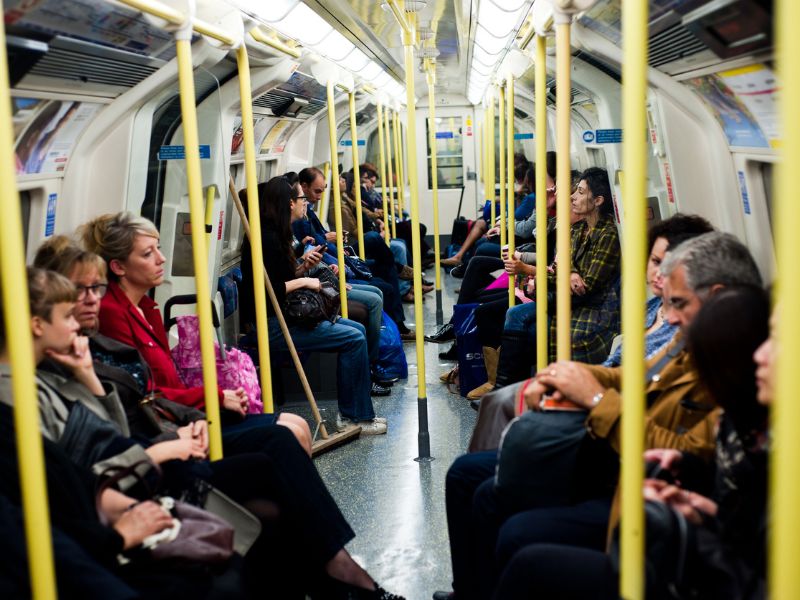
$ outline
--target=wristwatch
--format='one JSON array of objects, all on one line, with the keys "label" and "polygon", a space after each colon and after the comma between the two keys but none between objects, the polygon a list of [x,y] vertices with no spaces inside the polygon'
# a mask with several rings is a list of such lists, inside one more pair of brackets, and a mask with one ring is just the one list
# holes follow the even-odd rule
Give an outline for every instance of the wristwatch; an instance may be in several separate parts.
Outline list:
[{"label": "wristwatch", "polygon": [[602,391],[596,394],[592,397],[591,402],[592,406],[597,406],[603,398],[605,393],[606,392]]}]

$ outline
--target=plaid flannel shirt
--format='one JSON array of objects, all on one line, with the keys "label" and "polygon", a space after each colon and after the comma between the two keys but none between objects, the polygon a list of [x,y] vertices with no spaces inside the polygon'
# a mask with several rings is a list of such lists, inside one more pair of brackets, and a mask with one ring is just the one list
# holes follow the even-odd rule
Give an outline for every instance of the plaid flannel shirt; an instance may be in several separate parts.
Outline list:
[{"label": "plaid flannel shirt", "polygon": [[[573,295],[571,303],[571,321],[572,360],[590,363],[601,363],[608,355],[614,336],[619,332],[620,316],[620,246],[616,225],[611,217],[602,217],[591,231],[584,220],[574,224],[571,229],[572,272],[579,273],[585,284],[586,292],[583,296]],[[552,318],[550,330],[550,360],[556,360],[556,319]],[[559,266],[556,261],[553,273],[549,275],[549,282],[555,291],[555,274]],[[555,313],[555,301],[551,312]]]}]

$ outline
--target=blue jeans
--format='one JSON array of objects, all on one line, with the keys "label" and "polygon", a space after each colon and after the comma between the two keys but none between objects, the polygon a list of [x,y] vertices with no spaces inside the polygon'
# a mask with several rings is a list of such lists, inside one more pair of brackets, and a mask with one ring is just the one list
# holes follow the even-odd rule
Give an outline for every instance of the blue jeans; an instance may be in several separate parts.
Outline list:
[{"label": "blue jeans", "polygon": [[380,342],[380,332],[382,324],[383,302],[383,295],[379,289],[373,286],[360,284],[352,284],[352,289],[347,292],[348,298],[361,303],[366,306],[368,313],[368,325],[366,333],[370,363],[377,361]]},{"label": "blue jeans", "polygon": [[528,333],[532,339],[536,339],[536,302],[531,302],[512,307],[507,311],[504,326],[504,331],[511,331]]},{"label": "blue jeans", "polygon": [[484,240],[480,240],[476,243],[474,255],[479,256],[500,257],[501,251],[501,245],[498,243]]},{"label": "blue jeans", "polygon": [[[337,389],[339,412],[345,417],[355,421],[371,420],[376,417],[370,395],[371,383],[369,361],[365,329],[359,323],[341,318],[334,323],[323,321],[311,329],[291,325],[289,330],[297,350],[331,352],[337,353]],[[268,320],[270,345],[277,350],[288,350],[277,319],[273,318]]]},{"label": "blue jeans", "polygon": [[407,265],[409,264],[407,247],[405,241],[398,239],[392,239],[390,242],[389,248],[394,256],[395,263],[402,265]]}]

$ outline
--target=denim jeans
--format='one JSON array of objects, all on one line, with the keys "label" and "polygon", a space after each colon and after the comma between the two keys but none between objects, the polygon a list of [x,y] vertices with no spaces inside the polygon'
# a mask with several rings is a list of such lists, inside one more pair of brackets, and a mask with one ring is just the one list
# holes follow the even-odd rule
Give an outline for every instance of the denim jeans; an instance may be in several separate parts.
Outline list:
[{"label": "denim jeans", "polygon": [[394,257],[395,263],[402,265],[407,265],[409,264],[407,247],[405,241],[398,239],[391,239],[389,247]]},{"label": "denim jeans", "polygon": [[361,303],[366,306],[368,313],[368,325],[366,333],[369,357],[371,364],[377,360],[380,343],[380,332],[382,324],[383,304],[383,296],[379,289],[373,286],[360,284],[353,284],[352,289],[347,292],[348,298]]},{"label": "denim jeans", "polygon": [[[311,329],[293,325],[288,328],[297,349],[301,351],[337,352],[337,390],[339,411],[343,416],[355,421],[371,420],[376,417],[370,395],[371,383],[369,361],[365,329],[358,323],[345,319],[339,319],[334,323],[323,321]],[[270,346],[277,350],[288,350],[277,319],[268,320]]]},{"label": "denim jeans", "polygon": [[527,332],[534,340],[536,337],[536,302],[531,302],[512,307],[507,312],[504,327],[505,331]]}]

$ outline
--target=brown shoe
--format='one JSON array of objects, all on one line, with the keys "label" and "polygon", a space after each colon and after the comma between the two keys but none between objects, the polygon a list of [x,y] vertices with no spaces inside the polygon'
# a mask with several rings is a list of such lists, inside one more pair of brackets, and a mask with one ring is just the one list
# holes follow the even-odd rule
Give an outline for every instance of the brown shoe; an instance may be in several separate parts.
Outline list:
[{"label": "brown shoe", "polygon": [[440,260],[440,265],[446,267],[453,267],[461,264],[462,260],[454,256],[452,257]]},{"label": "brown shoe", "polygon": [[410,291],[401,298],[402,302],[407,303],[413,303],[414,301],[414,295],[413,291],[414,290]]},{"label": "brown shoe", "polygon": [[467,393],[466,399],[471,400],[477,400],[481,398],[481,397],[494,389],[494,383],[488,382],[488,381]]},{"label": "brown shoe", "polygon": [[403,265],[402,269],[398,274],[399,279],[406,280],[413,280],[414,272],[412,268],[408,265]]},{"label": "brown shoe", "polygon": [[429,293],[434,290],[434,287],[436,286],[430,285],[422,285],[422,289],[423,293]]},{"label": "brown shoe", "polygon": [[415,331],[411,330],[408,330],[410,331],[404,333],[400,333],[400,339],[405,342],[415,342],[416,340],[416,335]]},{"label": "brown shoe", "polygon": [[490,347],[483,347],[482,349],[485,366],[487,371],[488,381],[469,392],[466,397],[469,400],[477,400],[487,393],[493,390],[496,382],[497,369],[499,360],[499,349],[495,349]]},{"label": "brown shoe", "polygon": [[453,383],[458,375],[458,364],[450,370],[442,374],[439,378],[442,383],[449,384]]}]

